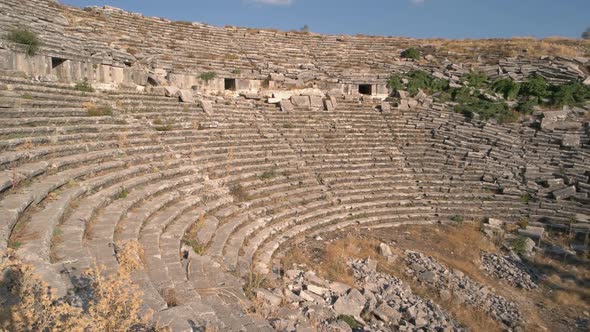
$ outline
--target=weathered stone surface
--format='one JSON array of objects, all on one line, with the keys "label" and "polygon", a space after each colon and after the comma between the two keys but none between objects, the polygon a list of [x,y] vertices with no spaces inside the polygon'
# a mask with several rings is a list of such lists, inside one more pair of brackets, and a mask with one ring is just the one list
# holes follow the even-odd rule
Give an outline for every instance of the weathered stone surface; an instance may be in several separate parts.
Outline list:
[{"label": "weathered stone surface", "polygon": [[207,114],[212,114],[213,112],[213,107],[211,101],[210,101],[203,99],[201,101],[200,99],[200,104],[203,109],[203,111]]},{"label": "weathered stone surface", "polygon": [[322,97],[318,96],[310,96],[310,106],[313,108],[322,108],[324,104],[323,105],[323,101]]},{"label": "weathered stone surface", "polygon": [[576,189],[575,186],[569,186],[567,187],[562,189],[556,190],[551,193],[554,198],[558,200],[566,199],[572,196],[576,193]]},{"label": "weathered stone surface", "polygon": [[182,90],[179,90],[178,94],[180,101],[188,103],[194,103],[195,101],[193,95],[192,90],[184,89],[180,89]]},{"label": "weathered stone surface", "polygon": [[282,298],[273,294],[269,291],[265,289],[257,289],[253,292],[256,294],[257,299],[258,299],[267,303],[271,305],[272,306],[276,307],[280,305],[282,301]]},{"label": "weathered stone surface", "polygon": [[290,100],[281,100],[279,104],[280,104],[280,107],[281,111],[286,112],[290,112],[294,110],[294,107]]},{"label": "weathered stone surface", "polygon": [[337,313],[342,315],[359,316],[365,307],[366,301],[365,297],[356,289],[351,289],[347,294],[339,298],[336,301],[334,305],[334,309]]},{"label": "weathered stone surface", "polygon": [[518,231],[521,236],[524,236],[533,239],[537,240],[542,239],[545,232],[545,229],[542,227],[531,226],[527,226],[525,229],[521,229]]},{"label": "weathered stone surface", "polygon": [[389,257],[393,255],[393,254],[390,247],[386,244],[384,243],[380,243],[379,248],[379,254],[385,257]]},{"label": "weathered stone surface", "polygon": [[174,86],[164,86],[165,94],[168,97],[176,97],[180,90],[178,87]]},{"label": "weathered stone surface", "polygon": [[576,147],[580,145],[580,137],[579,135],[571,134],[565,134],[562,139],[562,141],[561,145],[565,147]]},{"label": "weathered stone surface", "polygon": [[297,107],[310,107],[310,97],[308,96],[292,96],[291,99],[292,104]]}]

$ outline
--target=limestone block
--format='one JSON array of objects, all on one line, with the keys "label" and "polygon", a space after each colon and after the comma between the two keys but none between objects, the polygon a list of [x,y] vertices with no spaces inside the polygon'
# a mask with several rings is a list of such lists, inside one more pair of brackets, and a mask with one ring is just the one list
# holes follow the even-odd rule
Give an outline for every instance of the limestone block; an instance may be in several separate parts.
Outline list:
[{"label": "limestone block", "polygon": [[567,199],[568,198],[576,194],[576,190],[575,186],[570,186],[565,188],[553,191],[552,196],[557,200]]},{"label": "limestone block", "polygon": [[325,98],[324,103],[325,110],[329,111],[333,111],[335,108],[331,100],[330,99],[326,99]]},{"label": "limestone block", "polygon": [[294,109],[294,107],[290,100],[281,100],[279,104],[280,104],[281,111],[288,112],[293,111]]},{"label": "limestone block", "polygon": [[321,97],[317,96],[310,96],[310,104],[312,108],[322,108],[323,106],[323,101]]},{"label": "limestone block", "polygon": [[562,139],[561,145],[564,147],[575,147],[580,145],[580,139],[579,135],[571,134],[565,134]]},{"label": "limestone block", "polygon": [[291,99],[292,104],[299,107],[310,107],[310,97],[308,96],[292,96]]},{"label": "limestone block", "polygon": [[192,90],[186,89],[182,89],[180,90],[179,90],[178,94],[180,101],[188,103],[193,103],[195,102]]},{"label": "limestone block", "polygon": [[201,101],[200,99],[200,104],[206,114],[212,114],[213,112],[213,107],[211,101],[202,99]]},{"label": "limestone block", "polygon": [[172,97],[177,96],[180,90],[178,87],[174,86],[166,86],[165,88],[164,86],[165,94],[168,97]]},{"label": "limestone block", "polygon": [[334,309],[338,314],[342,315],[359,316],[364,308],[366,303],[366,299],[359,291],[355,289],[351,289],[346,295],[339,298],[336,301],[334,305]]}]

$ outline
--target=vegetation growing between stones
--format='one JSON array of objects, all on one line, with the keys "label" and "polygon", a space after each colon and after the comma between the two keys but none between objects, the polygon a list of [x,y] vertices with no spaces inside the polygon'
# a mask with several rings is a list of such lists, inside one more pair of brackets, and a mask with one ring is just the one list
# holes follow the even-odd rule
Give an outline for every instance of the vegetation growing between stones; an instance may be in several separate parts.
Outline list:
[{"label": "vegetation growing between stones", "polygon": [[388,87],[395,91],[407,91],[410,96],[415,96],[422,92],[429,94],[440,101],[455,103],[454,110],[470,118],[476,118],[486,121],[490,119],[494,119],[501,123],[513,122],[518,120],[521,114],[530,114],[538,107],[546,107],[579,106],[590,100],[590,88],[580,82],[572,82],[560,85],[550,84],[544,77],[535,75],[522,82],[516,82],[510,78],[504,78],[491,82],[485,74],[474,70],[462,78],[463,87],[451,87],[448,81],[437,78],[430,74],[420,70],[413,70],[403,74],[393,74],[388,81]]},{"label": "vegetation growing between stones", "polygon": [[213,79],[217,76],[216,73],[212,72],[204,72],[200,74],[199,78],[207,83]]},{"label": "vegetation growing between stones", "polygon": [[112,116],[113,114],[113,110],[111,106],[104,104],[97,105],[97,104],[92,103],[88,103],[83,106],[86,108],[88,116]]},{"label": "vegetation growing between stones", "polygon": [[412,59],[419,60],[421,55],[419,50],[415,48],[408,48],[401,53],[401,55],[403,58]]},{"label": "vegetation growing between stones", "polygon": [[25,51],[27,55],[32,56],[36,54],[41,46],[41,42],[39,38],[36,33],[30,30],[29,28],[20,26],[12,29],[5,35],[5,39],[11,42],[25,46]]},{"label": "vegetation growing between stones", "polygon": [[90,84],[86,78],[82,81],[77,83],[76,84],[74,87],[75,90],[83,92],[93,92],[95,91],[91,84]]}]

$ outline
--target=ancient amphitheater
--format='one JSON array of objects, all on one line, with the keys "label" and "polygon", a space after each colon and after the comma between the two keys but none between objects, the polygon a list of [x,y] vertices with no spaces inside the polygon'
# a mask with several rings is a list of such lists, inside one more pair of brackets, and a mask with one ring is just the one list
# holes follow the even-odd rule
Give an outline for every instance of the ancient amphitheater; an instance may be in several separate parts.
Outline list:
[{"label": "ancient amphitheater", "polygon": [[[274,330],[266,319],[248,312],[249,300],[243,290],[245,276],[255,273],[275,278],[284,272],[280,260],[295,241],[325,237],[337,231],[383,229],[408,224],[433,225],[457,219],[475,221],[498,219],[510,224],[526,218],[530,225],[521,232],[537,234],[540,230],[587,231],[590,220],[590,106],[570,108],[530,116],[522,122],[508,123],[470,119],[430,97],[393,99],[386,83],[391,75],[419,68],[456,85],[473,67],[488,74],[490,78],[510,77],[518,81],[537,73],[552,82],[588,81],[590,61],[585,57],[543,56],[500,57],[488,51],[477,55],[477,50],[453,53],[435,52],[420,61],[402,59],[399,53],[411,46],[421,46],[422,41],[398,38],[329,35],[213,26],[148,17],[108,7],[80,9],[64,6],[49,0],[1,0],[0,5],[0,31],[23,25],[37,33],[43,43],[36,54],[27,54],[23,45],[0,41],[0,251],[12,250],[61,296],[73,288],[75,277],[94,264],[105,265],[107,274],[118,270],[118,245],[135,240],[142,246],[144,267],[131,275],[142,291],[143,310],[153,309],[156,321],[177,331],[193,330],[212,325],[221,330]],[[85,80],[95,88],[83,92],[79,87]]]}]

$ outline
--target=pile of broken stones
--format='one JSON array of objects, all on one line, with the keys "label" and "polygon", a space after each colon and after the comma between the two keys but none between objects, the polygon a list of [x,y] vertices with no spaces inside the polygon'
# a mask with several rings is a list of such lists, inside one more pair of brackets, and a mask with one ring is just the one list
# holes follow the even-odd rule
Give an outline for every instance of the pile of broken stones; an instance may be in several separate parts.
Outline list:
[{"label": "pile of broken stones", "polygon": [[505,255],[505,256],[492,253],[481,252],[480,256],[483,269],[490,275],[498,279],[507,283],[512,286],[527,290],[533,290],[539,288],[536,282],[538,278],[537,275],[528,269],[517,256]]},{"label": "pile of broken stones", "polygon": [[[400,280],[387,274],[377,272],[377,262],[370,259],[349,260],[348,264],[357,280],[358,289],[339,282],[329,282],[313,273],[300,270],[289,270],[285,272],[285,285],[272,291],[260,289],[255,291],[257,298],[266,304],[267,313],[274,328],[280,331],[301,331],[308,327],[323,331],[350,331],[354,330],[379,331],[460,331],[466,330],[444,310],[433,302],[414,294],[408,285]],[[282,303],[288,303],[287,307],[277,308]]]},{"label": "pile of broken stones", "polygon": [[406,262],[408,266],[407,273],[431,288],[439,290],[442,299],[450,299],[452,295],[455,300],[485,311],[498,321],[511,328],[517,328],[522,318],[522,316],[517,305],[498,295],[494,294],[492,290],[476,282],[459,270],[449,268],[438,262],[433,258],[418,252],[406,251]]}]

